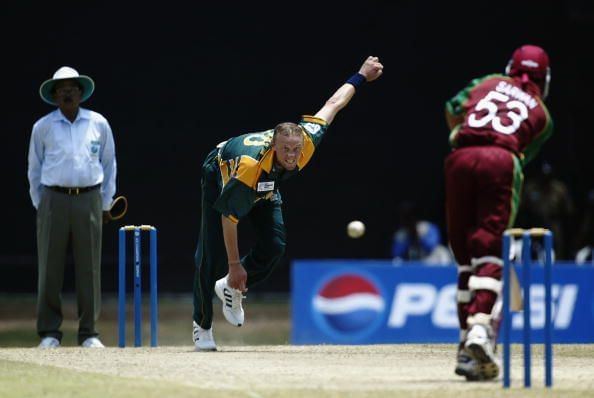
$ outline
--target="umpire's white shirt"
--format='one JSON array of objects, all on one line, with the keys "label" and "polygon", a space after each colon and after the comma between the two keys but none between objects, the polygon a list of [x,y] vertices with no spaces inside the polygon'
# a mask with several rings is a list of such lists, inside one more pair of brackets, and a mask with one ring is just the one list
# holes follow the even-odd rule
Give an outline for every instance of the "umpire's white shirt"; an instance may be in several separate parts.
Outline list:
[{"label": "umpire's white shirt", "polygon": [[102,206],[104,210],[109,210],[115,193],[116,166],[115,147],[112,132],[108,122],[101,114],[80,107],[75,122],[71,122],[57,109],[38,120],[33,126],[28,157],[28,176],[30,187],[30,194],[33,205],[37,210],[40,201],[42,186],[85,187],[101,184]]}]

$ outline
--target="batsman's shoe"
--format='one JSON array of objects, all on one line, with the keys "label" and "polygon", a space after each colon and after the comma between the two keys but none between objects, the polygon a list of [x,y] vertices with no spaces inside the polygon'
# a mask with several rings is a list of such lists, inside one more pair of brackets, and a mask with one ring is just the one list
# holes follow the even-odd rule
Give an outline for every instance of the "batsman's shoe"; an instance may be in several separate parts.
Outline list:
[{"label": "batsman's shoe", "polygon": [[480,324],[476,324],[469,331],[465,345],[465,349],[478,364],[478,372],[481,380],[490,380],[495,378],[498,376],[500,367],[499,362],[494,352],[494,346],[487,327]]},{"label": "batsman's shoe", "polygon": [[467,381],[477,381],[481,380],[481,376],[479,372],[479,365],[464,349],[458,350],[457,359],[455,370],[455,374],[465,377]]},{"label": "batsman's shoe", "polygon": [[212,331],[212,327],[209,329],[204,329],[199,326],[194,320],[193,323],[193,340],[195,347],[195,351],[216,351],[217,349],[213,336]]},{"label": "batsman's shoe", "polygon": [[38,347],[39,348],[56,348],[60,346],[60,341],[57,339],[53,337],[43,337]]},{"label": "batsman's shoe", "polygon": [[233,325],[240,327],[244,322],[244,311],[242,307],[242,299],[245,298],[240,290],[235,289],[228,286],[226,277],[224,277],[215,282],[215,292],[221,301],[223,302],[222,309],[223,314],[226,320]]},{"label": "batsman's shoe", "polygon": [[105,348],[105,347],[101,341],[96,337],[89,337],[82,342],[81,346],[85,348]]}]

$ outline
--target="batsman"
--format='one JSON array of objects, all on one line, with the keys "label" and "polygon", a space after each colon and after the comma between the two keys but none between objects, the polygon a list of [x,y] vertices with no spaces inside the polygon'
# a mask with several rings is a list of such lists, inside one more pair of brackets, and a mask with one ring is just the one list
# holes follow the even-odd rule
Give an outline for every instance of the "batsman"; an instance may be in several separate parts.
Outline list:
[{"label": "batsman", "polygon": [[[286,180],[300,172],[309,162],[337,113],[349,103],[357,88],[380,77],[384,68],[378,58],[370,56],[364,62],[357,73],[352,76],[328,99],[323,107],[313,116],[303,116],[299,123],[286,122],[278,124],[274,129],[237,136],[221,143],[208,154],[203,164],[201,181],[202,195],[201,229],[195,257],[193,329],[193,339],[196,351],[216,351],[216,346],[212,332],[214,292],[222,302],[223,315],[227,321],[236,326],[244,324],[243,295],[248,289],[267,278],[284,254],[286,241],[279,188]],[[238,223],[249,219],[255,233],[255,244],[247,254],[240,258],[238,246]]]},{"label": "batsman", "polygon": [[493,379],[499,375],[499,363],[495,352],[500,313],[496,304],[502,290],[502,235],[504,230],[513,226],[518,208],[523,180],[523,166],[536,156],[542,144],[552,135],[552,120],[543,101],[547,96],[550,79],[549,57],[542,48],[532,45],[525,45],[515,50],[504,74],[494,74],[472,80],[470,84],[446,103],[446,118],[451,131],[449,140],[452,150],[445,160],[446,204],[448,238],[458,265],[458,283],[457,302],[460,336],[455,373],[471,381]]}]

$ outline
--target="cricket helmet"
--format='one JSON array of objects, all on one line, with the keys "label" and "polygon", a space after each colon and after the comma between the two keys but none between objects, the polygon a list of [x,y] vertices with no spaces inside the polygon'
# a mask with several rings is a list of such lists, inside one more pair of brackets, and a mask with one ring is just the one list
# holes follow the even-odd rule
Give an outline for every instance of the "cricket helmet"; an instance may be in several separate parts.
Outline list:
[{"label": "cricket helmet", "polygon": [[548,54],[540,47],[533,45],[523,45],[515,50],[506,68],[506,74],[510,76],[519,76],[523,79],[527,78],[536,83],[540,86],[542,93],[544,99],[548,94],[550,80],[551,76],[549,58]]}]

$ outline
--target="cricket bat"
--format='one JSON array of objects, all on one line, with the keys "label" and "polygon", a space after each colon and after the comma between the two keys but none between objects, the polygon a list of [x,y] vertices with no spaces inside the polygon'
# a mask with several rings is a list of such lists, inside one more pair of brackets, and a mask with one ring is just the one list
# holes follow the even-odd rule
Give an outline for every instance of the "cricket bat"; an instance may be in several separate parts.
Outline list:
[{"label": "cricket bat", "polygon": [[515,268],[512,264],[510,267],[510,294],[511,296],[510,301],[510,305],[511,311],[519,312],[523,310],[523,303],[521,291],[521,287],[516,273]]}]

